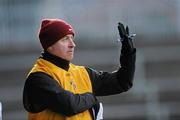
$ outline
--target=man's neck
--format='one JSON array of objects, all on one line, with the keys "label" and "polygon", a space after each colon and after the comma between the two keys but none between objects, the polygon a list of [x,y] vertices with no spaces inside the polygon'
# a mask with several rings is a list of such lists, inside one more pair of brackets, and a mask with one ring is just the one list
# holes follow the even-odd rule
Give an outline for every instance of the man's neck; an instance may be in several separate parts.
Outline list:
[{"label": "man's neck", "polygon": [[67,71],[68,71],[69,67],[69,64],[70,62],[62,58],[56,56],[46,51],[43,51],[40,57],[41,58],[46,60],[50,62],[63,69]]}]

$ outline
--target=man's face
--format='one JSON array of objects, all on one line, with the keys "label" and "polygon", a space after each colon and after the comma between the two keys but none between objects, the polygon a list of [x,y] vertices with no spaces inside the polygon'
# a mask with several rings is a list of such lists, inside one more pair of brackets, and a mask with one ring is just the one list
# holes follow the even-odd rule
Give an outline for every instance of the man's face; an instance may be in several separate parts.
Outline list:
[{"label": "man's face", "polygon": [[74,36],[70,34],[67,35],[48,48],[47,51],[54,55],[64,59],[68,61],[71,61],[73,59],[74,51],[75,46],[76,46],[74,42]]}]

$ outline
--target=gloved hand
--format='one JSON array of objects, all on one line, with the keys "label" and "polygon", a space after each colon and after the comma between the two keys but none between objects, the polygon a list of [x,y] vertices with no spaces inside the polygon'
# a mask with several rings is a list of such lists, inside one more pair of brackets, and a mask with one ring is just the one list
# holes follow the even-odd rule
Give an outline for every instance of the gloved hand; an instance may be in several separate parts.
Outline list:
[{"label": "gloved hand", "polygon": [[134,49],[132,38],[134,34],[130,36],[129,33],[129,29],[127,25],[126,28],[127,29],[125,29],[123,24],[119,22],[118,25],[118,29],[121,40],[122,46],[121,53],[125,54],[129,54],[133,53]]}]

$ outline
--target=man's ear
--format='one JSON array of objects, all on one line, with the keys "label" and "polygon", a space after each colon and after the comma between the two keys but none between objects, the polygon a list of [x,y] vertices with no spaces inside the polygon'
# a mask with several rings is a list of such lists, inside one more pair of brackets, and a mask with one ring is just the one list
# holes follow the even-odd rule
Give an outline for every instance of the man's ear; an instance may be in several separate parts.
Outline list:
[{"label": "man's ear", "polygon": [[47,51],[51,53],[52,49],[53,50],[52,46],[49,46],[47,49]]}]

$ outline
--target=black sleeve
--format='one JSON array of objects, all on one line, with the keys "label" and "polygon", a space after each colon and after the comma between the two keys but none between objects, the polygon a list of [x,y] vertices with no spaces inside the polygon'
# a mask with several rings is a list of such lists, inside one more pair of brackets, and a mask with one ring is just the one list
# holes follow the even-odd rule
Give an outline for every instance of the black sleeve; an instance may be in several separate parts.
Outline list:
[{"label": "black sleeve", "polygon": [[133,83],[133,79],[135,70],[135,65],[136,53],[136,49],[134,49],[133,53],[129,54],[121,54],[120,59],[120,63],[121,65],[118,70],[111,73],[107,72],[99,71],[94,70],[90,68],[86,68],[87,72],[88,72],[91,79],[92,84],[93,88],[93,93],[97,96],[103,96],[116,94],[127,91],[128,90],[132,87]]},{"label": "black sleeve", "polygon": [[53,111],[61,114],[66,116],[70,116],[84,111],[89,109],[98,102],[94,95],[90,93],[78,94],[73,94],[72,92],[65,90],[59,85],[57,81],[53,79],[48,75],[44,73],[40,72],[36,72],[38,73],[31,73],[27,79],[25,83],[23,95],[23,103],[26,110],[30,112],[35,113],[40,112],[45,109],[49,109]]}]

